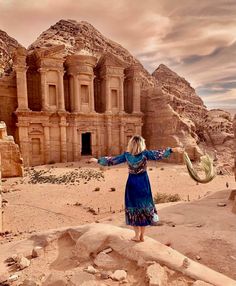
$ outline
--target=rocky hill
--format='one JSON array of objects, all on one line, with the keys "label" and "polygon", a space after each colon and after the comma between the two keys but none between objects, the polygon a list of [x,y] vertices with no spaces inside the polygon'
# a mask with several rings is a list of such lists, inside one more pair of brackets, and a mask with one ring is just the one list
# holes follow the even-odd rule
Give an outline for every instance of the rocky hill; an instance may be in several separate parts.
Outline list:
[{"label": "rocky hill", "polygon": [[17,47],[21,46],[16,40],[11,37],[5,32],[1,30],[0,31],[0,76],[4,74],[5,73],[9,73],[11,70],[13,62],[12,61],[12,54]]},{"label": "rocky hill", "polygon": [[198,122],[201,116],[207,112],[207,110],[203,103],[202,99],[197,95],[193,87],[191,87],[190,83],[186,81],[183,77],[181,77],[169,68],[162,63],[152,74],[158,82],[158,83],[161,88],[163,93],[169,98],[169,102],[173,109],[178,112],[188,117],[191,117],[194,122],[194,120]]},{"label": "rocky hill", "polygon": [[216,151],[221,166],[225,160],[228,162],[228,171],[230,171],[230,167],[232,162],[233,136],[232,117],[230,113],[219,109],[209,110],[208,111],[202,100],[196,93],[193,87],[191,87],[190,83],[163,64],[161,64],[152,74],[157,80],[166,101],[179,116],[189,130],[188,132],[191,136],[201,148],[202,150],[214,154]]},{"label": "rocky hill", "polygon": [[53,25],[39,36],[36,41],[29,46],[28,50],[30,51],[36,48],[46,47],[50,47],[56,45],[65,45],[65,56],[70,54],[79,53],[89,54],[99,58],[105,53],[109,52],[128,64],[138,64],[141,68],[143,79],[143,84],[146,85],[147,84],[154,85],[155,81],[145,69],[139,61],[131,55],[131,53],[119,44],[107,38],[103,35],[89,23],[85,21],[78,22],[74,20],[61,20],[54,25]]}]

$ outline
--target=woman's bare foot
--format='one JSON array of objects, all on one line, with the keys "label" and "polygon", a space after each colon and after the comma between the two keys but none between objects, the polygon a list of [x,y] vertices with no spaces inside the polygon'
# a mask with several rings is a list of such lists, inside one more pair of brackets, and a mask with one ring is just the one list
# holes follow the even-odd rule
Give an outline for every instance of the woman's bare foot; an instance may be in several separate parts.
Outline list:
[{"label": "woman's bare foot", "polygon": [[144,242],[144,236],[142,235],[140,235],[140,241],[143,242]]},{"label": "woman's bare foot", "polygon": [[136,237],[131,238],[131,240],[136,242],[140,242],[140,241],[139,237],[138,237],[134,236]]},{"label": "woman's bare foot", "polygon": [[165,245],[169,247],[171,246],[171,242],[166,242]]}]

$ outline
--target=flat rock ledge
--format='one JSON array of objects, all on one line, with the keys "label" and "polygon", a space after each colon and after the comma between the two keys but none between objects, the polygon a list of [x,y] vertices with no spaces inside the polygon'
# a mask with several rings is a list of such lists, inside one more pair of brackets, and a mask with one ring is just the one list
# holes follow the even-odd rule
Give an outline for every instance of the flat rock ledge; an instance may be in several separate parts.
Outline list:
[{"label": "flat rock ledge", "polygon": [[[172,285],[181,286],[195,285],[236,286],[236,281],[201,264],[188,258],[170,247],[164,245],[157,241],[147,237],[144,242],[137,243],[132,241],[133,231],[127,229],[105,224],[97,224],[95,223],[76,227],[70,227],[55,229],[42,233],[36,234],[25,240],[11,242],[0,247],[0,285],[36,285],[40,286],[61,285],[95,285],[99,286],[112,285],[137,285],[160,286]],[[23,257],[31,261],[23,269],[18,267],[14,264],[14,260],[17,255]]]}]

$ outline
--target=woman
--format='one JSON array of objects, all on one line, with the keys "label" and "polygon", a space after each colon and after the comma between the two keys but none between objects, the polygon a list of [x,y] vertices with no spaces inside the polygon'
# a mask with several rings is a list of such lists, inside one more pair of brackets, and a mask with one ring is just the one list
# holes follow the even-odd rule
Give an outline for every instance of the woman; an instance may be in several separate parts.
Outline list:
[{"label": "woman", "polygon": [[125,210],[126,224],[133,226],[135,235],[132,240],[137,242],[144,241],[145,227],[152,224],[154,215],[157,213],[153,199],[148,175],[146,170],[147,168],[147,160],[160,160],[164,158],[168,158],[171,154],[171,153],[181,151],[181,148],[168,148],[161,150],[150,151],[146,150],[146,147],[144,138],[138,135],[134,135],[130,140],[127,147],[127,152],[114,157],[102,157],[98,159],[92,158],[90,162],[96,162],[104,166],[110,166],[122,163],[127,162],[129,171],[128,179],[126,184],[125,195]]}]

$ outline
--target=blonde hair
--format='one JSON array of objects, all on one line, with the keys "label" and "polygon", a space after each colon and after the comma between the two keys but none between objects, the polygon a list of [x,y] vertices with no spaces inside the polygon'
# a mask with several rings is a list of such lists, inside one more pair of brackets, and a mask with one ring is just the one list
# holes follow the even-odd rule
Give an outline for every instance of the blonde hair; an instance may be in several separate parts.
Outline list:
[{"label": "blonde hair", "polygon": [[135,135],[129,140],[127,148],[127,152],[131,153],[132,155],[136,155],[140,153],[146,149],[145,139],[141,136],[139,135]]}]

